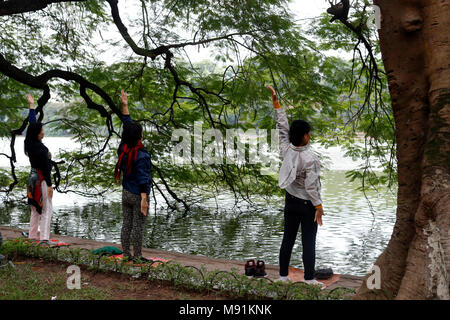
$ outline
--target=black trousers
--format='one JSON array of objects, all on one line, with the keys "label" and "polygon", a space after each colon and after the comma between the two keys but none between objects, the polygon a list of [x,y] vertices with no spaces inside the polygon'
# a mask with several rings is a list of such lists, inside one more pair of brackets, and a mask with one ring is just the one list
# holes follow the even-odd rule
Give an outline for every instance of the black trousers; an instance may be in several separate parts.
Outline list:
[{"label": "black trousers", "polygon": [[297,198],[286,192],[284,212],[284,233],[280,251],[279,261],[280,269],[280,276],[288,276],[289,266],[292,251],[297,235],[300,224],[301,226],[302,248],[302,258],[305,271],[305,280],[310,280],[314,278],[315,266],[315,249],[317,229],[317,224],[314,220],[315,214],[315,209],[311,202],[311,201]]}]

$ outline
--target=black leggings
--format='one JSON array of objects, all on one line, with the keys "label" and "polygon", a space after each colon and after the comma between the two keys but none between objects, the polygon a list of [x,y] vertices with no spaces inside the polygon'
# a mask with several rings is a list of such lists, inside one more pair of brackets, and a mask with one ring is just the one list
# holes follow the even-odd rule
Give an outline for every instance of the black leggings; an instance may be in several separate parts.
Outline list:
[{"label": "black leggings", "polygon": [[280,269],[280,276],[288,276],[289,265],[292,251],[297,235],[299,227],[301,224],[302,246],[303,250],[302,254],[302,258],[305,271],[305,280],[310,280],[314,278],[315,266],[315,248],[317,229],[317,224],[314,220],[315,214],[315,209],[311,202],[311,201],[297,198],[286,192],[284,212],[284,233],[280,251],[279,261]]},{"label": "black leggings", "polygon": [[[140,258],[142,254],[142,246],[144,227],[145,222],[147,217],[141,213],[141,195],[134,194],[123,188],[122,198],[123,218],[123,223],[121,233],[121,239],[123,254],[126,258],[131,256],[130,249],[130,242],[133,242],[133,252],[135,258]],[[146,201],[149,201],[148,196]]]}]

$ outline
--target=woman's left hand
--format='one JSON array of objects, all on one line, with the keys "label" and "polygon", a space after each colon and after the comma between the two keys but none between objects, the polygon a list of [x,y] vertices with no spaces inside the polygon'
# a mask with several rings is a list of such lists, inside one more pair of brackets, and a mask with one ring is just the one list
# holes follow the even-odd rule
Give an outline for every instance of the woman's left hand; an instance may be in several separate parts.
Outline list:
[{"label": "woman's left hand", "polygon": [[141,213],[145,216],[147,216],[147,212],[149,207],[149,204],[148,204],[146,195],[144,196],[141,195]]},{"label": "woman's left hand", "polygon": [[322,220],[322,216],[324,216],[325,215],[322,207],[316,209],[315,214],[314,222],[317,222],[318,225],[321,226],[323,225]]}]

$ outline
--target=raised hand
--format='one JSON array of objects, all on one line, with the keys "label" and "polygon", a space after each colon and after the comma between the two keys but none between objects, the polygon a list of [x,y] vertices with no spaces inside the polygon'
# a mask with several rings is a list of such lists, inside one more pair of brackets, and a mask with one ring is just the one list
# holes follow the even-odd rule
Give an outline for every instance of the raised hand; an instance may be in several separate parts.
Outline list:
[{"label": "raised hand", "polygon": [[129,115],[128,104],[128,100],[126,92],[125,93],[122,89],[121,91],[121,95],[122,113],[124,115]]},{"label": "raised hand", "polygon": [[265,86],[272,92],[272,98],[273,102],[276,102],[277,100],[277,95],[275,91],[272,86],[268,85]]},{"label": "raised hand", "polygon": [[128,101],[126,91],[125,93],[122,89],[121,92],[121,102],[122,106],[126,106],[128,105]]},{"label": "raised hand", "polygon": [[34,99],[30,93],[28,93],[26,97],[26,99],[29,104],[29,108],[32,109],[34,108]]}]

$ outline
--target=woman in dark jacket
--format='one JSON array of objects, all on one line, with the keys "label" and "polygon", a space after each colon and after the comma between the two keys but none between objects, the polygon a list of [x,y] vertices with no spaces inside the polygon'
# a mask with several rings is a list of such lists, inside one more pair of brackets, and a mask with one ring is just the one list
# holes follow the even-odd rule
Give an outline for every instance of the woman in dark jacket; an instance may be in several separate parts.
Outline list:
[{"label": "woman in dark jacket", "polygon": [[37,122],[34,107],[34,98],[28,93],[27,98],[29,105],[29,123],[24,144],[24,149],[25,153],[29,158],[31,169],[27,185],[27,193],[28,203],[31,208],[30,226],[29,233],[29,238],[34,239],[38,239],[38,228],[40,225],[40,240],[45,242],[49,240],[50,234],[50,227],[52,212],[52,201],[53,191],[51,179],[51,171],[52,167],[51,160],[51,155],[48,149],[42,142],[44,135],[44,130],[42,124]]},{"label": "woman in dark jacket", "polygon": [[142,126],[138,123],[132,120],[129,114],[127,96],[125,92],[121,90],[121,100],[123,112],[121,119],[123,123],[123,127],[122,140],[117,151],[118,156],[118,160],[115,171],[116,181],[120,181],[120,174],[122,173],[122,182],[123,190],[122,194],[123,222],[121,237],[122,249],[124,253],[124,258],[131,259],[130,244],[130,240],[132,240],[133,246],[133,260],[138,261],[138,260],[145,261],[146,259],[142,257],[142,243],[144,226],[149,206],[149,196],[151,184],[151,157],[142,144],[143,132]]}]

